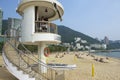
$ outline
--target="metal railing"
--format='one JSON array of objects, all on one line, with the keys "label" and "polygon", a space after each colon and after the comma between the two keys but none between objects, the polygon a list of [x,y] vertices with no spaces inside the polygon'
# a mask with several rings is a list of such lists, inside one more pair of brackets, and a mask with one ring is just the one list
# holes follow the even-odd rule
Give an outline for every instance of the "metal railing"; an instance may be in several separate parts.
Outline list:
[{"label": "metal railing", "polygon": [[50,23],[47,21],[35,21],[35,33],[44,32],[50,33],[54,33],[57,34],[57,26],[55,24],[51,23]]},{"label": "metal railing", "polygon": [[[64,70],[56,70],[48,66],[44,63],[42,62],[33,54],[21,43],[23,48],[26,50],[24,51],[20,50],[19,51],[18,46],[20,43],[18,40],[17,42],[18,38],[19,35],[15,35],[18,34],[19,31],[15,30],[17,29],[9,29],[11,30],[7,30],[5,33],[5,44],[3,50],[5,55],[10,62],[17,67],[23,71],[25,71],[23,72],[29,74],[29,76],[35,77],[35,79],[39,80],[43,79],[41,80],[60,80],[58,79],[61,75],[64,76]],[[42,73],[39,69],[38,66],[42,66],[46,68],[47,70],[47,72],[46,73]],[[64,80],[63,78],[62,80]]]}]

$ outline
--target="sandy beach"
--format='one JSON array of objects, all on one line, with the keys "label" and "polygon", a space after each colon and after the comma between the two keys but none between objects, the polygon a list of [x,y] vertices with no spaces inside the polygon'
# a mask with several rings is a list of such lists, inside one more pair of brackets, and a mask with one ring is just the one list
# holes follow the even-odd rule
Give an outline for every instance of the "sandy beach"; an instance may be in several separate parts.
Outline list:
[{"label": "sandy beach", "polygon": [[[76,64],[77,66],[78,67],[74,70],[69,70],[65,72],[65,80],[120,80],[120,60],[111,58],[108,58],[107,61],[106,58],[106,57],[91,55],[88,56],[88,53],[85,53],[85,54],[82,52],[74,52],[72,53],[63,55],[65,56],[61,58],[55,58],[56,54],[50,56],[48,62],[51,63],[59,63],[72,64]],[[94,66],[94,71],[95,69],[94,73],[95,71],[94,77],[92,77],[92,63]],[[97,61],[93,59],[95,58],[99,59],[101,58],[105,59],[105,60],[102,61],[104,62]],[[82,54],[80,58],[76,58],[75,55],[76,54]]]},{"label": "sandy beach", "polygon": [[7,69],[4,67],[3,62],[2,56],[0,56],[0,80],[19,80],[13,76],[13,75],[9,73]]},{"label": "sandy beach", "polygon": [[[58,55],[57,56],[55,55],[59,53],[57,53],[55,54],[50,55],[47,60],[48,63],[59,63],[72,64],[76,64],[77,66],[77,68],[73,70],[66,70],[65,73],[65,80],[120,80],[120,60],[112,58],[107,58],[106,60],[106,57],[99,56],[93,55],[95,56],[91,55],[88,55],[88,53],[80,52],[72,52],[68,54],[65,54],[61,53]],[[0,80],[18,80],[8,72],[4,67],[0,67]],[[94,71],[95,73],[93,78],[92,76],[92,63],[94,66]],[[3,64],[2,58],[0,55],[0,66],[4,65]],[[100,58],[104,59],[103,60],[103,62],[100,62]],[[77,54],[78,56],[78,57],[74,55]],[[99,59],[98,61],[95,59]]]}]

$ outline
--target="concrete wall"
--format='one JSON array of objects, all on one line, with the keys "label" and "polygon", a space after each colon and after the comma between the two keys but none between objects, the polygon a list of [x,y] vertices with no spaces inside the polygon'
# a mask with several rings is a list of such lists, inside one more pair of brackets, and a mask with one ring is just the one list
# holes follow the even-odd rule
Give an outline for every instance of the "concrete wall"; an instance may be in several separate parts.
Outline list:
[{"label": "concrete wall", "polygon": [[32,41],[32,38],[31,37],[34,32],[35,28],[34,27],[35,23],[35,19],[33,18],[35,18],[34,14],[35,16],[34,10],[34,6],[29,6],[29,7],[25,9],[22,17],[22,31],[21,29],[22,35],[22,39],[21,37],[22,41]]}]

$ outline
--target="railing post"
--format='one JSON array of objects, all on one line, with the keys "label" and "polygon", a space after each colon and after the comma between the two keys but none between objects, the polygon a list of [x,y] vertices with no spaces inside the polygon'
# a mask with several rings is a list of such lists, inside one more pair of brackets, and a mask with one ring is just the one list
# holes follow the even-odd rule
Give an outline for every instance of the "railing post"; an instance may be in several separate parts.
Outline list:
[{"label": "railing post", "polygon": [[48,25],[48,31],[50,34],[50,27],[51,27],[49,22]]},{"label": "railing post", "polygon": [[55,31],[56,35],[58,32],[58,28],[59,27],[55,26]]},{"label": "railing post", "polygon": [[65,71],[63,69],[64,80],[65,80]]},{"label": "railing post", "polygon": [[[56,24],[51,23],[48,21],[35,21],[35,32],[39,33],[40,32],[45,32],[52,33],[56,33],[57,34],[58,33]],[[44,26],[45,30],[43,28]],[[46,29],[47,27],[47,31]]]},{"label": "railing post", "polygon": [[[30,64],[29,61],[29,54],[28,57],[28,64]],[[26,54],[27,54],[27,53],[26,52]]]},{"label": "railing post", "polygon": [[20,61],[22,61],[20,59],[21,55],[19,51],[18,50],[19,58],[19,67],[21,67]]},{"label": "railing post", "polygon": [[51,68],[51,80],[53,80],[53,72]]}]

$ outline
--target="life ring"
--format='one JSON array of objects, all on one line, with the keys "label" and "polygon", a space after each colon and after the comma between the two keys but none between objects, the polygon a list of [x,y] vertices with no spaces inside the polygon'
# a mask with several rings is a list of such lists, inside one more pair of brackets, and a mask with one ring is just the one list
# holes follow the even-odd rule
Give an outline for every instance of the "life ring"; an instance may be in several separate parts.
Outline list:
[{"label": "life ring", "polygon": [[49,48],[46,47],[44,50],[44,56],[47,57],[49,56],[50,52]]}]

